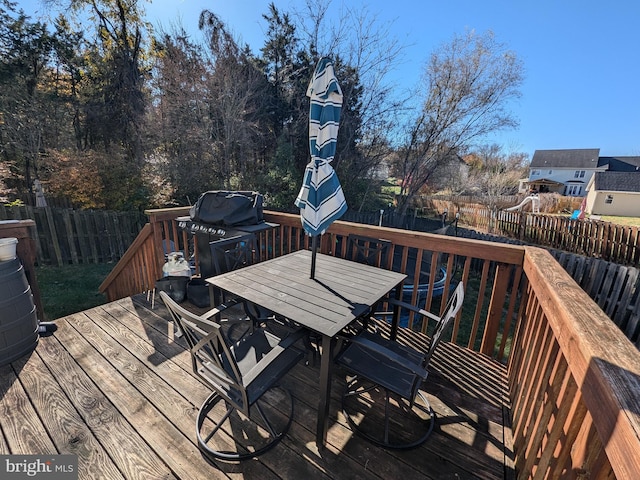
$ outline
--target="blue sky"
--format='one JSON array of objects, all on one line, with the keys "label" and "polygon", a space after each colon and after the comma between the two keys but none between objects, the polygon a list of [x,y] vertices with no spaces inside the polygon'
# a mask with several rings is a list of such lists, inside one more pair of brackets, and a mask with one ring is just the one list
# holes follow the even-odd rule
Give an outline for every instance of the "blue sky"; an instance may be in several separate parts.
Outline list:
[{"label": "blue sky", "polygon": [[[404,89],[418,83],[426,61],[435,48],[470,29],[480,32],[492,30],[499,41],[515,52],[524,63],[525,77],[521,98],[512,105],[511,110],[521,123],[519,129],[502,133],[492,140],[512,150],[533,154],[536,149],[599,148],[602,156],[640,155],[640,45],[638,34],[640,22],[640,1],[633,0],[475,0],[372,0],[365,2],[347,2],[348,6],[365,5],[370,15],[375,15],[378,23],[388,29],[405,47],[404,60],[394,75]],[[154,0],[146,8],[148,21],[166,28],[179,19],[186,29],[197,36],[197,20],[201,9],[206,8],[217,14],[235,34],[257,52],[263,44],[266,24],[261,15],[267,11],[270,0]],[[29,14],[45,12],[39,0],[24,0],[17,2]],[[273,1],[281,11],[286,11],[293,5],[302,6],[302,1]],[[340,7],[342,0],[333,0],[332,6]]]}]

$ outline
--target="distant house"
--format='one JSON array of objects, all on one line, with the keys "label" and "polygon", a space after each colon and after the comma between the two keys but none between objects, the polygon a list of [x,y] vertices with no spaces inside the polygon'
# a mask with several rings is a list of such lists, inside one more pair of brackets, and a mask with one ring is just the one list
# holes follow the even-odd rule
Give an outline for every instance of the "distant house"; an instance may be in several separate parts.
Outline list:
[{"label": "distant house", "polygon": [[518,193],[521,194],[527,193],[529,190],[529,179],[527,178],[522,178],[518,180]]},{"label": "distant house", "polygon": [[597,172],[594,174],[587,187],[586,208],[586,212],[593,215],[607,215],[640,217],[640,169],[625,171],[611,171]]},{"label": "distant house", "polygon": [[562,150],[536,150],[530,165],[530,171],[528,183],[530,189],[534,189],[541,193],[554,192],[561,195],[583,197],[587,196],[587,188],[596,173],[609,172],[640,172],[640,157],[599,157],[599,149],[564,149]]},{"label": "distant house", "polygon": [[605,171],[608,167],[599,165],[599,149],[567,149],[565,150],[536,150],[530,164],[529,185],[530,189],[534,189],[541,193],[555,192],[561,195],[582,197],[586,195],[586,186],[596,171]]}]

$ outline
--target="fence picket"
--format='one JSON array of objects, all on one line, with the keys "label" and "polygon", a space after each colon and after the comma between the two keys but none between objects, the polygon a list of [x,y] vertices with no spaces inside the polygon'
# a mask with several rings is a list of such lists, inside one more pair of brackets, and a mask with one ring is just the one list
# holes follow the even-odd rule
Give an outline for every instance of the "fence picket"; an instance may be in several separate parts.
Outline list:
[{"label": "fence picket", "polygon": [[62,213],[62,218],[65,228],[66,234],[66,239],[68,243],[71,257],[72,264],[78,264],[79,260],[76,248],[74,231],[70,216],[69,211],[65,209]]},{"label": "fence picket", "polygon": [[125,252],[147,220],[143,213],[82,210],[72,210],[67,208],[18,206],[9,207],[0,205],[0,219],[9,220],[33,219],[36,225],[32,233],[36,248],[37,264],[57,265],[87,263],[104,263],[118,260]]},{"label": "fence picket", "polygon": [[622,328],[624,327],[626,322],[629,311],[629,305],[630,305],[638,282],[639,270],[635,268],[629,268],[627,272],[627,276],[625,285],[620,297],[615,313],[611,317],[614,322],[615,323]]},{"label": "fence picket", "polygon": [[75,229],[77,237],[77,241],[80,252],[81,258],[85,260],[85,263],[89,258],[89,248],[87,238],[87,233],[84,227],[81,211],[77,210],[73,210],[73,216]]},{"label": "fence picket", "polygon": [[637,331],[640,323],[640,299],[638,295],[636,295],[636,300],[635,307],[631,308],[630,305],[631,314],[628,322],[625,328],[625,335],[629,338],[633,340],[633,336],[637,334],[636,339],[636,346],[640,347],[640,336]]}]

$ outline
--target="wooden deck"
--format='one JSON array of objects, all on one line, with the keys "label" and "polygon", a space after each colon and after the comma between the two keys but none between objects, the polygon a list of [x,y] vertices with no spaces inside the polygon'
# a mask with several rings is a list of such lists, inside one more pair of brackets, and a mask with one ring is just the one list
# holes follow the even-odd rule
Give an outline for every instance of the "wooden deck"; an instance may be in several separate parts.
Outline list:
[{"label": "wooden deck", "polygon": [[[238,463],[210,464],[201,456],[195,442],[195,416],[209,390],[191,374],[190,358],[181,341],[174,338],[165,307],[157,302],[152,310],[143,295],[124,299],[57,320],[58,330],[53,336],[41,338],[36,351],[0,369],[0,454],[78,454],[79,478],[173,479],[255,478],[266,479],[321,478],[492,479],[512,478],[512,441],[508,418],[506,368],[481,355],[446,343],[442,344],[432,366],[426,391],[438,415],[434,433],[422,448],[401,452],[380,449],[352,434],[339,410],[345,374],[335,370],[327,448],[319,452],[314,444],[315,434],[319,367],[300,363],[283,381],[295,397],[294,423],[285,439],[275,449],[256,459]],[[420,335],[405,331],[400,338],[408,342],[421,342]]]}]

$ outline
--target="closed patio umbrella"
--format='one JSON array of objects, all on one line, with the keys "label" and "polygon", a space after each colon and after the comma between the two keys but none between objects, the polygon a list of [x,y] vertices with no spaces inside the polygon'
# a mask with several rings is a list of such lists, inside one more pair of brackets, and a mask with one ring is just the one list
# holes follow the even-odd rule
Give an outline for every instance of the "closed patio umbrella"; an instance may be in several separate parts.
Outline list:
[{"label": "closed patio umbrella", "polygon": [[302,187],[295,202],[296,206],[300,208],[303,228],[312,238],[311,278],[315,277],[315,261],[318,244],[318,236],[324,233],[331,223],[342,216],[347,209],[346,201],[336,174],[331,164],[335,154],[343,96],[330,59],[325,56],[319,60],[307,91],[310,101],[309,130],[309,142],[311,159],[305,170]]}]

